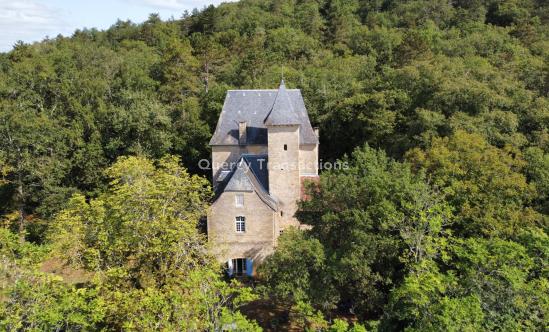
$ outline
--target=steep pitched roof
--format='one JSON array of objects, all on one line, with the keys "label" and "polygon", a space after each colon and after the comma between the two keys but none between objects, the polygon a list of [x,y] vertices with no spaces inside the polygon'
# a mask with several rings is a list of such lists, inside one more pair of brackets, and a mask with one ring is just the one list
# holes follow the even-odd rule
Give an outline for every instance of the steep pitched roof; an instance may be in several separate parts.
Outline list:
[{"label": "steep pitched roof", "polygon": [[269,193],[269,185],[268,170],[267,166],[268,156],[265,154],[258,155],[248,154],[242,154],[242,159],[244,159],[253,174],[259,182],[264,190]]},{"label": "steep pitched roof", "polygon": [[[217,125],[214,135],[210,141],[210,145],[238,145],[238,123],[244,121],[247,123],[247,144],[267,144],[267,128],[265,124],[265,120],[275,105],[279,90],[228,90],[226,96],[225,101]],[[290,110],[282,104],[289,104],[300,126],[300,144],[318,144],[318,139],[311,126],[306,108],[300,90],[296,89],[286,89],[284,86],[286,97],[280,99],[276,108]]]},{"label": "steep pitched roof", "polygon": [[245,170],[246,166],[237,166],[234,171],[223,191],[254,191],[254,187],[248,175],[250,173]]},{"label": "steep pitched roof", "polygon": [[214,201],[224,192],[233,191],[255,191],[263,202],[276,211],[278,206],[277,200],[269,194],[268,188],[269,188],[268,180],[267,159],[267,155],[253,155],[243,154],[235,166],[231,171],[216,188],[216,194]]},{"label": "steep pitched roof", "polygon": [[296,113],[293,108],[292,104],[285,86],[284,80],[282,80],[278,90],[272,107],[270,111],[264,121],[264,125],[300,125],[301,123]]}]

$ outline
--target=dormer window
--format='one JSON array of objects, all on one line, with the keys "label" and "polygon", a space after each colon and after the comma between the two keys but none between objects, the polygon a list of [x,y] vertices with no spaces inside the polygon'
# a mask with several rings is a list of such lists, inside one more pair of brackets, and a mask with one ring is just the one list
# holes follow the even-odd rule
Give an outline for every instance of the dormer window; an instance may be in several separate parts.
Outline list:
[{"label": "dormer window", "polygon": [[284,144],[284,151],[287,151],[287,144]]}]

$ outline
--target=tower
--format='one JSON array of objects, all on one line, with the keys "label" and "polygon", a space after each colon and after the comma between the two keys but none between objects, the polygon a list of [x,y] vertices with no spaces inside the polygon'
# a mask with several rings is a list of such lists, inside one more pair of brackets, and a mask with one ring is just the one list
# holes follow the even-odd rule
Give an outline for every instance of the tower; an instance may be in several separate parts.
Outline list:
[{"label": "tower", "polygon": [[300,176],[299,161],[300,139],[300,128],[301,122],[297,113],[293,108],[290,98],[286,89],[284,81],[282,80],[272,107],[270,111],[265,118],[264,123],[267,128],[268,162],[269,192],[279,201],[279,219],[283,228],[289,225],[299,225],[293,216],[297,208],[296,206],[297,200],[300,196]]},{"label": "tower", "polygon": [[318,137],[311,125],[303,97],[299,89],[287,89],[283,80],[278,89],[242,90],[228,90],[215,132],[210,142],[212,149],[212,161],[215,196],[208,214],[207,226],[208,238],[213,245],[218,261],[227,263],[227,272],[232,276],[253,275],[255,267],[263,261],[275,248],[280,233],[289,226],[302,227],[294,216],[306,181],[318,179]]}]

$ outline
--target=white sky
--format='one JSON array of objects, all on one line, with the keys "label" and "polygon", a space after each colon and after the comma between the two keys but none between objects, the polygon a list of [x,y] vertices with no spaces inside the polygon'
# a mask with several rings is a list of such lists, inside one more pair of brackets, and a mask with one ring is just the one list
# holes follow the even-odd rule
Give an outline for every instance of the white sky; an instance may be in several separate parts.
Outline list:
[{"label": "white sky", "polygon": [[46,36],[54,37],[59,34],[70,36],[77,28],[93,28],[106,29],[116,22],[119,18],[123,20],[129,19],[134,22],[139,23],[147,19],[150,13],[158,13],[163,19],[180,18],[184,10],[200,9],[211,4],[216,5],[229,0],[96,0],[92,1],[72,0],[20,0],[16,1],[0,0],[0,52],[9,51],[16,41],[32,42],[43,40]]}]

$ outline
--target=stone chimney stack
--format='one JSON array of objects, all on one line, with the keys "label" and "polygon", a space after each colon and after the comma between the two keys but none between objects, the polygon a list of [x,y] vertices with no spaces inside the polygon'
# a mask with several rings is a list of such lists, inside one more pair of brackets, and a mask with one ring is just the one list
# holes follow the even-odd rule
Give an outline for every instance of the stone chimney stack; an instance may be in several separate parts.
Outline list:
[{"label": "stone chimney stack", "polygon": [[239,145],[246,145],[247,137],[246,133],[247,131],[247,124],[245,121],[241,121],[240,123],[239,121]]}]

